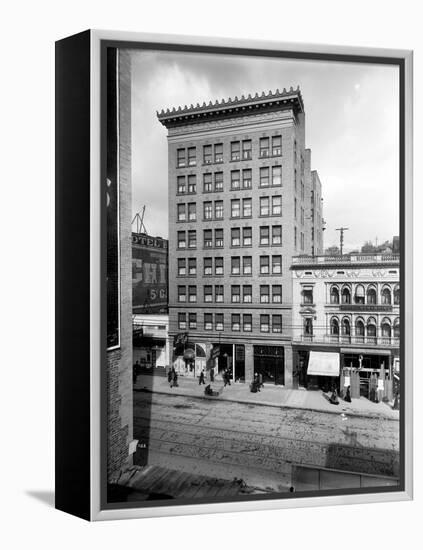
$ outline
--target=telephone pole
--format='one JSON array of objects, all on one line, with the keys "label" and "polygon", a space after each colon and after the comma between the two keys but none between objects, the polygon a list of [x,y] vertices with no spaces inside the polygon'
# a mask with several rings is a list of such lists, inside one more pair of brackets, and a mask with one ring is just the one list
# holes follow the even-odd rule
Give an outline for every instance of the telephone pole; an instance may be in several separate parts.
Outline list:
[{"label": "telephone pole", "polygon": [[342,257],[343,253],[343,249],[344,235],[344,231],[349,230],[349,228],[347,227],[339,227],[341,228],[336,228],[337,231],[340,231],[340,254]]}]

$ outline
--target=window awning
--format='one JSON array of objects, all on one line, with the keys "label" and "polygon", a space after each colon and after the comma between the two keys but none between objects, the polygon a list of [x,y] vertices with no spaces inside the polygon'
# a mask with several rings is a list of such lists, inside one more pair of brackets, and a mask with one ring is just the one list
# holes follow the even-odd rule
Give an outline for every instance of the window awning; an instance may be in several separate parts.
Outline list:
[{"label": "window awning", "polygon": [[340,370],[340,358],[339,353],[331,352],[322,352],[310,351],[307,373],[309,375],[332,376],[339,376]]}]

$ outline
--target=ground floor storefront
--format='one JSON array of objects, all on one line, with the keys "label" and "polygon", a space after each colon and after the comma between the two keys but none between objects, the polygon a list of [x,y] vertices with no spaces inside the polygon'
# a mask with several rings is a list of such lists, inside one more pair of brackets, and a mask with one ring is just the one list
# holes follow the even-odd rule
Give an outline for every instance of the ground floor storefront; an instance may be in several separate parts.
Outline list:
[{"label": "ground floor storefront", "polygon": [[290,343],[266,344],[223,340],[198,342],[188,339],[181,345],[177,346],[174,350],[172,365],[180,376],[199,377],[203,369],[207,379],[212,381],[217,380],[222,380],[226,371],[231,382],[238,383],[251,383],[256,373],[264,384],[284,385],[286,387],[292,387],[292,348]]},{"label": "ground floor storefront", "polygon": [[[394,380],[395,371],[394,367],[398,362],[399,350],[391,349],[366,349],[312,346],[293,346],[294,363],[293,378],[293,388],[302,387],[308,389],[320,389],[326,392],[335,389],[340,393],[345,392],[346,388],[350,387],[351,397],[356,398],[363,396],[373,401],[382,400],[391,400],[394,396],[396,386]],[[328,357],[331,358],[332,365],[329,365]]]}]

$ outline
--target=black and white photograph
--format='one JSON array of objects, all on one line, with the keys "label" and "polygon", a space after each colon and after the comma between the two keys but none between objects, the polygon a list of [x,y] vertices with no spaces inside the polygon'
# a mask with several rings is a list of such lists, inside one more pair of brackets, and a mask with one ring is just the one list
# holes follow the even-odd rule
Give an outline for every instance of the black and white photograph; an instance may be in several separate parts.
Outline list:
[{"label": "black and white photograph", "polygon": [[404,482],[401,458],[401,351],[400,118],[399,67],[386,62],[376,63],[111,47],[107,51],[107,503],[177,504],[400,490]]}]

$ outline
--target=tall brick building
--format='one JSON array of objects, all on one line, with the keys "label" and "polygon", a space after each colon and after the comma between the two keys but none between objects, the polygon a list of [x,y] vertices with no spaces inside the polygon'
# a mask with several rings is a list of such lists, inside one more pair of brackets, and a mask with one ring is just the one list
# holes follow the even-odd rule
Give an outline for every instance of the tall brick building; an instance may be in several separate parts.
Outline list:
[{"label": "tall brick building", "polygon": [[[322,253],[322,228],[321,186],[317,174],[310,169],[310,150],[305,148],[305,116],[301,90],[287,90],[259,94],[212,103],[158,112],[158,119],[168,129],[169,241],[169,336],[188,332],[188,341],[185,346],[192,349],[192,353],[183,352],[186,364],[199,348],[205,350],[206,356],[215,360],[218,371],[227,367],[236,381],[251,381],[255,372],[261,373],[264,381],[292,386],[292,296],[290,267],[293,255]],[[186,373],[199,374],[194,366]]]}]

